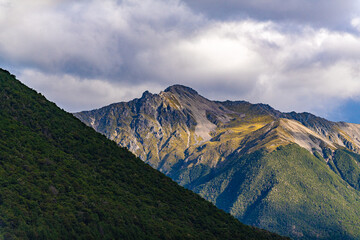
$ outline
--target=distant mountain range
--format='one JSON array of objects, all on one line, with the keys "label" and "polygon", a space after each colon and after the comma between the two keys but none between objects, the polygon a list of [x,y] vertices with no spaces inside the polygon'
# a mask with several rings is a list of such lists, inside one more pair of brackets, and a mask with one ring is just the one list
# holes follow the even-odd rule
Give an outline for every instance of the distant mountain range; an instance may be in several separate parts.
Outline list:
[{"label": "distant mountain range", "polygon": [[179,85],[174,85],[156,95],[145,91],[141,98],[126,102],[117,103],[98,109],[73,114],[79,119],[121,146],[126,147],[145,162],[169,176],[181,185],[199,194],[245,223],[267,229],[297,239],[360,239],[360,125],[342,122],[334,122],[306,113],[282,113],[265,104],[253,104],[243,101],[211,101],[201,96],[193,89]]},{"label": "distant mountain range", "polygon": [[0,239],[207,239],[275,239],[286,239],[267,231],[244,225],[229,214],[222,211],[192,192],[181,187],[163,174],[155,170],[137,158],[126,149],[122,148],[87,126],[70,114],[59,109],[55,104],[48,101],[41,95],[23,85],[8,72],[0,68],[0,222]]}]

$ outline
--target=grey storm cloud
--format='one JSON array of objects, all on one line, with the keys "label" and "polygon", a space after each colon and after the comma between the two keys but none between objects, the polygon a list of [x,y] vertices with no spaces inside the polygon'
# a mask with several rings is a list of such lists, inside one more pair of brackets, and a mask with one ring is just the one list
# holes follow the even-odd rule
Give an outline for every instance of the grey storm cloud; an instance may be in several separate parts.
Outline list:
[{"label": "grey storm cloud", "polygon": [[236,18],[244,18],[248,17],[261,20],[282,21],[291,21],[303,24],[309,24],[315,26],[322,26],[334,28],[347,28],[348,22],[359,12],[359,4],[357,0],[290,0],[286,1],[282,0],[250,0],[229,0],[225,1],[211,0],[184,0],[192,9],[201,12],[210,17],[225,20]]},{"label": "grey storm cloud", "polygon": [[123,1],[119,2],[107,0],[105,1],[82,1],[78,2],[44,1],[35,1],[30,4],[25,1],[9,1],[4,7],[2,13],[4,21],[0,23],[2,28],[0,45],[1,57],[18,65],[33,67],[42,71],[74,74],[84,77],[101,77],[114,78],[119,75],[132,78],[138,74],[138,69],[134,64],[134,57],[144,49],[160,46],[165,42],[178,37],[182,32],[191,31],[191,26],[197,18],[196,16],[186,16],[192,14],[179,4],[145,0],[140,2],[132,1]]},{"label": "grey storm cloud", "polygon": [[360,82],[358,78],[360,71],[360,36],[360,14],[356,15],[355,1],[287,1],[226,1],[132,0],[53,1],[0,0],[0,63],[15,70],[20,79],[69,111],[76,111],[100,107],[106,104],[140,97],[142,91],[158,92],[173,84],[183,84],[194,88],[207,97],[218,100],[245,100],[268,103],[281,110],[312,111],[321,115],[332,110],[341,102],[350,98],[357,99],[360,95]]}]

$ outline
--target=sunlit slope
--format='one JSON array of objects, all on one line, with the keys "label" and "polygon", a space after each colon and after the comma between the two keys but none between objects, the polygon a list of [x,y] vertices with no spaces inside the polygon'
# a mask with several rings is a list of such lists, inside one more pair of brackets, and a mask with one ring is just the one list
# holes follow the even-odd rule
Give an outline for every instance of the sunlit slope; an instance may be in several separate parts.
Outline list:
[{"label": "sunlit slope", "polygon": [[74,115],[120,145],[126,147],[150,165],[168,174],[179,166],[179,161],[205,163],[211,167],[215,167],[235,151],[241,151],[247,153],[263,148],[272,151],[278,146],[295,143],[311,152],[317,151],[323,157],[325,152],[331,152],[340,147],[344,147],[355,152],[360,153],[360,126],[356,124],[342,123],[334,123],[310,114],[282,113],[264,104],[251,104],[243,101],[235,102],[214,102],[202,97],[195,90],[179,85],[175,85],[158,94],[144,93],[142,97],[129,102],[116,103],[100,109],[78,113]]},{"label": "sunlit slope", "polygon": [[[294,144],[283,146],[268,154],[261,150],[233,159],[227,167],[210,171],[185,186],[214,202],[217,206],[231,213],[245,223],[258,226],[284,234],[296,239],[360,239],[360,233],[359,217],[360,211],[360,193],[346,182],[338,175],[332,171],[323,159],[318,159],[307,151]],[[352,162],[356,165],[360,162]],[[358,182],[355,181],[358,188]]]},{"label": "sunlit slope", "polygon": [[179,186],[170,179],[141,161],[131,153],[85,125],[68,113],[61,110],[42,96],[22,84],[6,71],[0,70],[0,231],[0,239],[282,239],[277,235],[246,226],[190,191]]},{"label": "sunlit slope", "polygon": [[[252,134],[274,121],[272,116],[262,114],[258,115],[239,113],[225,108],[222,104],[210,101],[198,95],[196,91],[186,87],[175,85],[158,94],[144,93],[142,97],[129,102],[116,103],[100,109],[75,114],[79,119],[116,142],[120,145],[126,147],[150,165],[166,173],[170,172],[179,160],[186,160],[191,161],[195,160],[206,161],[210,166],[215,166],[236,150]],[[282,143],[274,143],[273,148]]]}]

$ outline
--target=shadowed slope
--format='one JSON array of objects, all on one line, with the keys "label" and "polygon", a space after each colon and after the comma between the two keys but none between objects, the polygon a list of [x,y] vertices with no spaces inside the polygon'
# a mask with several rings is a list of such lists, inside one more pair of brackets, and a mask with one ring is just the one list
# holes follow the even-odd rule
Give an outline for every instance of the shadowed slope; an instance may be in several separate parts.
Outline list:
[{"label": "shadowed slope", "polygon": [[0,199],[0,235],[7,239],[281,239],[278,235],[244,225],[195,194],[179,186],[167,177],[148,166],[134,156],[127,150],[119,147],[79,121],[70,114],[62,111],[39,94],[23,85],[7,72],[0,69],[0,182],[1,186]]}]

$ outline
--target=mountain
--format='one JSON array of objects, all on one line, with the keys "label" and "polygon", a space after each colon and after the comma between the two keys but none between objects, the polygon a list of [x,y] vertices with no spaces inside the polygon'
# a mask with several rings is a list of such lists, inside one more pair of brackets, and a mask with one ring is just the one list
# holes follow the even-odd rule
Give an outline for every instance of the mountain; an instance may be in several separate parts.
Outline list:
[{"label": "mountain", "polygon": [[360,239],[360,125],[341,122],[332,122],[308,113],[282,113],[265,104],[253,104],[243,101],[211,101],[201,96],[193,89],[179,85],[174,85],[156,95],[145,91],[141,98],[126,102],[117,103],[98,109],[73,114],[82,121],[118,144],[127,148],[151,166],[161,171],[183,186],[197,193],[245,223],[270,230],[297,239]]},{"label": "mountain", "polygon": [[127,150],[117,145],[81,122],[72,115],[60,109],[54,104],[46,100],[43,96],[28,88],[7,71],[0,69],[0,76],[0,239],[7,239],[285,239],[279,236],[266,231],[244,225],[234,218],[192,192],[181,187],[169,178],[144,163]]}]

